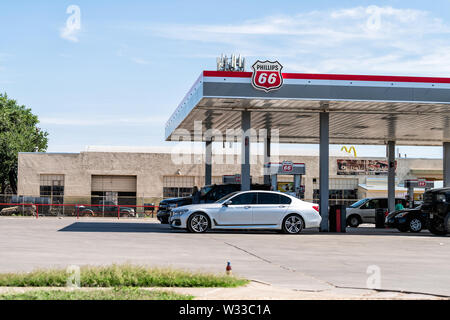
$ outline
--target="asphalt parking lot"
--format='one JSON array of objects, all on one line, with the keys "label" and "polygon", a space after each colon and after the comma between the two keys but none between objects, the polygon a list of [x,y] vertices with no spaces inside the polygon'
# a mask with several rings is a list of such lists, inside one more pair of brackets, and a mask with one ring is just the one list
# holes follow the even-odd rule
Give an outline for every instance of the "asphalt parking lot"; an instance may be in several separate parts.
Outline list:
[{"label": "asphalt parking lot", "polygon": [[320,233],[316,230],[308,230],[299,235],[285,235],[272,232],[211,232],[204,234],[193,234],[171,229],[153,219],[134,219],[82,218],[78,220],[71,218],[26,218],[0,217],[0,272],[30,271],[37,268],[64,267],[71,265],[92,265],[118,263],[129,263],[180,268],[213,272],[224,272],[227,260],[231,262],[234,274],[280,287],[314,292],[340,288],[367,289],[368,270],[380,270],[381,290],[403,291],[450,296],[450,237],[436,237],[425,231],[419,234],[401,233],[394,230],[382,230],[366,227],[351,229],[345,234]]}]

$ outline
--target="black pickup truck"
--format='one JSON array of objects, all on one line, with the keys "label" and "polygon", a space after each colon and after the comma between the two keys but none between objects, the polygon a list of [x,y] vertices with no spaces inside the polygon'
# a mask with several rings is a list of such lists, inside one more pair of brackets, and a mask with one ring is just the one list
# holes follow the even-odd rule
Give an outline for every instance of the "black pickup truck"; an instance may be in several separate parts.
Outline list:
[{"label": "black pickup truck", "polygon": [[94,205],[88,206],[80,205],[76,206],[76,212],[81,216],[113,216],[117,217],[120,209],[120,217],[135,217],[135,212],[134,208],[121,206],[120,207],[111,201],[100,201],[99,205]]},{"label": "black pickup truck", "polygon": [[[200,189],[200,203],[212,203],[233,192],[241,190],[241,184],[223,184],[221,185],[208,185]],[[169,220],[171,210],[176,207],[188,205],[193,203],[192,195],[188,197],[171,198],[162,200],[159,204],[159,208],[157,213],[157,217],[159,221],[163,224],[167,224]],[[258,184],[251,184],[251,190],[270,190],[270,185]]]},{"label": "black pickup truck", "polygon": [[192,197],[182,197],[180,198],[170,198],[160,201],[158,208],[157,215],[157,219],[163,224],[168,224],[169,222],[170,213],[173,208],[179,207],[187,205],[192,204]]},{"label": "black pickup truck", "polygon": [[450,230],[450,188],[440,188],[436,189],[433,189],[425,192],[423,196],[423,203],[421,207],[421,211],[428,214],[428,228],[430,232],[436,235],[446,235]]}]

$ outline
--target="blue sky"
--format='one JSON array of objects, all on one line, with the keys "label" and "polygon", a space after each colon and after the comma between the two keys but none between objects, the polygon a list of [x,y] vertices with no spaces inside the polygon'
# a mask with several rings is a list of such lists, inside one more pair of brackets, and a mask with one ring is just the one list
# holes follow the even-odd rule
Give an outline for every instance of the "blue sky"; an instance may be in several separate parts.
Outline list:
[{"label": "blue sky", "polygon": [[[312,72],[450,76],[450,1],[241,1],[22,1],[2,1],[0,6],[0,91],[28,106],[40,117],[41,126],[50,132],[49,151],[81,151],[88,145],[137,146],[162,146],[165,122],[201,71],[215,68],[215,57],[221,54],[241,53],[250,61],[267,58],[280,60],[288,72]],[[80,30],[63,32],[70,14],[65,11],[71,4],[80,7]],[[401,147],[399,152],[414,156],[441,157],[441,148],[413,148]],[[385,148],[380,147],[359,147],[359,155],[383,156]],[[314,149],[318,146],[305,146]]]}]

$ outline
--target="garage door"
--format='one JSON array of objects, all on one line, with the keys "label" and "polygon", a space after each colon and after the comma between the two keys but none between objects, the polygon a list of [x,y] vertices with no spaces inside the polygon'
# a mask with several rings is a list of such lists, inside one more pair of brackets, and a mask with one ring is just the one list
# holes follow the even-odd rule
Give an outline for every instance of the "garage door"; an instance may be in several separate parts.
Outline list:
[{"label": "garage door", "polygon": [[136,192],[136,176],[115,176],[97,175],[93,175],[92,178],[92,184],[91,182],[93,192],[104,192],[108,191],[119,192]]}]

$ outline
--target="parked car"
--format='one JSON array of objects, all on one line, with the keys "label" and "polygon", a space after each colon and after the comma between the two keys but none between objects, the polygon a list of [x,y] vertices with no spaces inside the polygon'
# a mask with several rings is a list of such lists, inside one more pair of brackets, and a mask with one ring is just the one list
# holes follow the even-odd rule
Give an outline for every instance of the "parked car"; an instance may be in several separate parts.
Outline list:
[{"label": "parked car", "polygon": [[426,191],[423,196],[423,203],[421,208],[423,212],[429,214],[428,221],[428,228],[430,232],[436,235],[446,235],[450,230],[450,188],[439,188]]},{"label": "parked car", "polygon": [[174,208],[192,204],[192,197],[183,197],[181,198],[170,198],[162,200],[159,204],[159,207],[157,213],[157,219],[163,224],[168,224],[169,222],[170,214],[172,209]]},{"label": "parked car", "polygon": [[[233,192],[240,191],[241,189],[241,184],[223,184],[219,185],[213,184],[215,185],[208,185],[200,189],[200,203],[212,203]],[[162,200],[159,205],[159,209],[157,215],[158,220],[162,223],[167,223],[172,209],[178,207],[194,203],[192,195],[187,197],[171,198]],[[251,184],[251,190],[270,190],[270,185],[258,184]],[[167,222],[165,221],[167,216]]]},{"label": "parked car", "polygon": [[135,217],[135,212],[134,208],[121,206],[120,207],[111,201],[100,201],[99,205],[83,206],[85,205],[78,205],[75,207],[76,211],[81,216],[94,216],[98,215],[107,216],[117,216],[120,209],[120,217]]},{"label": "parked car", "polygon": [[428,220],[428,214],[421,211],[421,206],[412,209],[408,209],[398,210],[392,212],[387,216],[385,221],[385,225],[391,228],[396,228],[402,232],[408,232],[408,231],[416,233],[421,232],[422,230],[427,228]]},{"label": "parked car", "polygon": [[21,215],[25,215],[36,216],[36,211],[37,213],[36,206],[34,205],[30,205],[22,206],[24,205],[20,206],[16,206],[6,207],[0,210],[0,216],[8,216]]},{"label": "parked car", "polygon": [[201,233],[211,229],[264,229],[279,230],[289,234],[296,234],[301,232],[305,228],[317,228],[320,226],[321,218],[319,214],[319,206],[313,203],[306,202],[292,196],[283,194],[279,192],[267,191],[239,191],[232,193],[213,203],[205,204],[195,204],[173,209],[170,221],[171,227],[176,228],[186,229],[190,232]]},{"label": "parked car", "polygon": [[[384,208],[388,208],[388,198],[366,198],[353,203],[350,207],[346,209],[347,225],[351,227],[357,227],[363,223],[375,223],[375,213],[376,209]],[[396,198],[395,200],[396,202],[401,201],[402,205],[406,208],[406,199]]]}]

